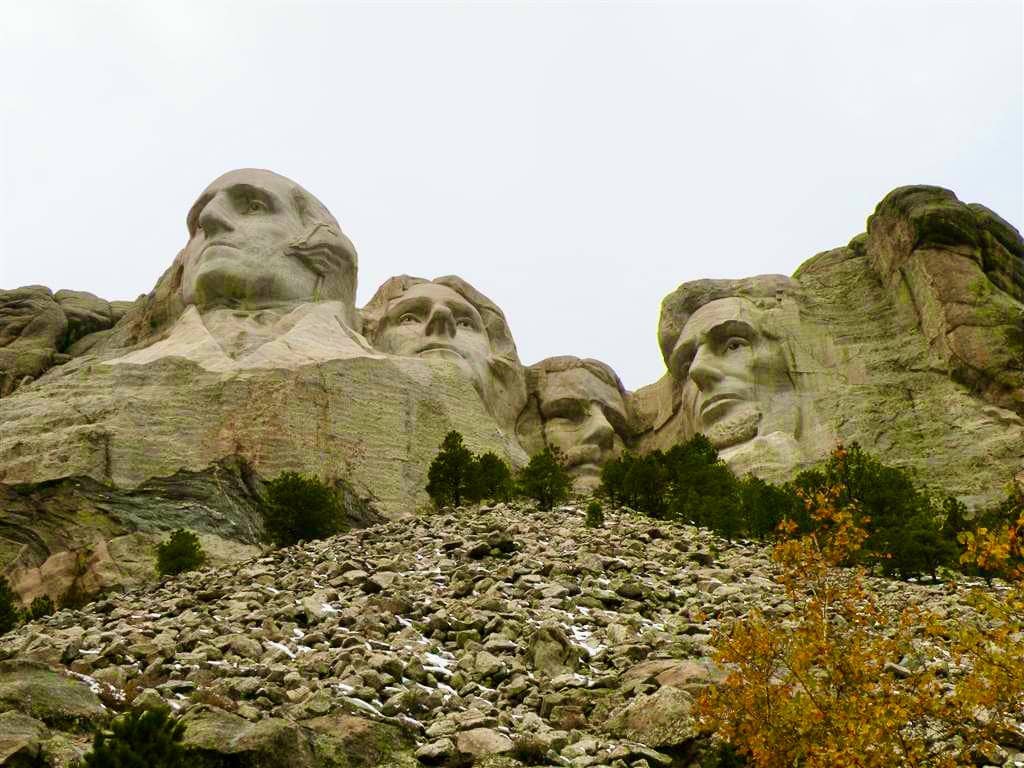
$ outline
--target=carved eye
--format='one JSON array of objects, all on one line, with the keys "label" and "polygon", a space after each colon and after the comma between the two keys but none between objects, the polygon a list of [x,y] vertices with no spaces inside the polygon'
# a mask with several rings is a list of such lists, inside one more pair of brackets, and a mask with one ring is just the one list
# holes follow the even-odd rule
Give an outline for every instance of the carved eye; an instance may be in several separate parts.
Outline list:
[{"label": "carved eye", "polygon": [[410,324],[419,323],[419,318],[415,314],[409,313],[405,313],[399,317],[399,325],[405,325]]},{"label": "carved eye", "polygon": [[466,318],[460,318],[456,321],[457,327],[461,328],[474,329],[474,325],[472,321]]},{"label": "carved eye", "polygon": [[740,337],[732,337],[726,342],[725,349],[728,351],[732,352],[749,345],[747,340]]},{"label": "carved eye", "polygon": [[250,198],[247,205],[246,214],[257,214],[266,212],[268,209],[267,205],[261,200],[254,198]]}]

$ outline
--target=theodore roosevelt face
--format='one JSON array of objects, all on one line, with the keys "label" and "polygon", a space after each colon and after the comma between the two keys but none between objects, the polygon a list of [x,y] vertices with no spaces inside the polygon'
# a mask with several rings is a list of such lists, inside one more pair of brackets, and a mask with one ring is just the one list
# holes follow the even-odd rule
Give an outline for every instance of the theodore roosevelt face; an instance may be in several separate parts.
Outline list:
[{"label": "theodore roosevelt face", "polygon": [[546,444],[557,448],[565,455],[567,469],[577,485],[594,486],[598,483],[600,470],[604,463],[622,450],[623,442],[620,434],[624,433],[627,420],[625,402],[619,390],[582,365],[547,373],[537,394],[538,402]]}]

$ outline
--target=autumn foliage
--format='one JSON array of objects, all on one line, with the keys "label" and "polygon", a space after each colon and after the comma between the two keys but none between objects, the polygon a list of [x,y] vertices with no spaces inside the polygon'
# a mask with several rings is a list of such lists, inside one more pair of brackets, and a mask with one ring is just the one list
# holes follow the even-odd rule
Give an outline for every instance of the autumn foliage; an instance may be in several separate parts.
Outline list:
[{"label": "autumn foliage", "polygon": [[1024,561],[1024,513],[1004,530],[975,532],[964,539],[964,563],[984,562],[985,568],[1011,581],[999,591],[978,590],[965,617],[952,621],[911,606],[898,610],[879,601],[863,567],[848,567],[868,537],[865,518],[851,505],[842,505],[842,489],[833,486],[804,499],[813,525],[809,533],[799,535],[795,524],[784,520],[773,556],[788,599],[796,611],[782,619],[754,612],[721,631],[716,638],[717,661],[730,672],[721,685],[704,693],[698,705],[704,727],[757,768],[811,767],[970,766],[997,740],[1024,738],[1017,724],[1024,712]]}]

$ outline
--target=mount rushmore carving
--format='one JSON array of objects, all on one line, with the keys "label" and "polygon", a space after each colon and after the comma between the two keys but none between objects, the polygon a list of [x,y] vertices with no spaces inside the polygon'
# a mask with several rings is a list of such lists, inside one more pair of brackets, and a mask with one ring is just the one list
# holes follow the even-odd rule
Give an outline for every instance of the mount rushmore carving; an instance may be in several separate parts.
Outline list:
[{"label": "mount rushmore carving", "polygon": [[[150,293],[131,303],[33,286],[0,292],[0,489],[21,499],[72,480],[97,484],[87,506],[115,531],[163,529],[170,524],[122,501],[159,481],[175,522],[245,541],[254,528],[243,503],[174,496],[169,478],[231,475],[241,499],[249,477],[269,477],[289,468],[340,483],[383,515],[403,515],[424,502],[425,471],[445,432],[457,428],[473,451],[492,450],[516,466],[547,445],[563,451],[579,490],[596,488],[601,464],[627,447],[642,452],[669,447],[701,431],[734,469],[779,481],[822,458],[837,440],[857,440],[887,461],[911,468],[924,480],[976,504],[996,496],[1024,466],[1024,247],[1020,233],[984,206],[962,204],[951,192],[933,187],[903,187],[884,197],[864,232],[845,246],[813,256],[792,275],[684,282],[663,301],[656,340],[667,370],[660,381],[630,393],[606,363],[566,355],[523,366],[504,312],[477,288],[456,277],[391,277],[361,310],[356,308],[357,251],[327,207],[299,184],[266,170],[229,172],[206,187],[187,214],[188,241]],[[8,514],[0,533],[0,564],[38,562],[50,550],[96,533],[92,522],[69,523],[40,545]]]}]

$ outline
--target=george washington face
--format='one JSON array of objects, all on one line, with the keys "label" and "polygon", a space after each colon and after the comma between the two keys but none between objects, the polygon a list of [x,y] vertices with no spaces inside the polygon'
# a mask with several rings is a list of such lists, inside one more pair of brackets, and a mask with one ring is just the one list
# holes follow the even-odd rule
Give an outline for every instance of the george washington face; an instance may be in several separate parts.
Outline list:
[{"label": "george washington face", "polygon": [[[212,183],[199,198],[188,215],[190,239],[185,249],[181,292],[186,303],[203,309],[216,306],[250,309],[334,297],[354,304],[355,253],[334,222],[323,220],[330,215],[294,182],[268,171],[244,170],[229,172]],[[319,295],[326,279],[329,290],[343,295]],[[321,245],[308,248],[309,239],[319,239]],[[313,208],[314,204],[324,212],[319,215]]]}]

